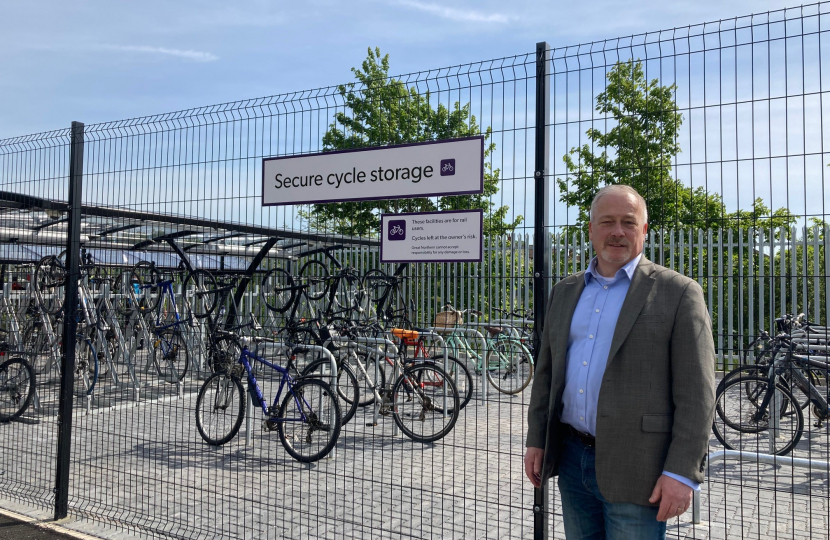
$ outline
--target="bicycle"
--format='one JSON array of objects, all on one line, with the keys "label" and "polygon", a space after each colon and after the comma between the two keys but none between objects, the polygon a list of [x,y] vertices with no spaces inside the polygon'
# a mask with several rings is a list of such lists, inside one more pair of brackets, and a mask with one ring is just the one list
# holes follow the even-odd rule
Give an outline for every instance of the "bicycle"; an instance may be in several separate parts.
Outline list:
[{"label": "bicycle", "polygon": [[328,248],[321,251],[336,269],[336,273],[330,274],[328,267],[321,261],[314,259],[309,260],[300,268],[299,277],[302,283],[307,284],[306,296],[311,300],[320,300],[328,296],[322,310],[328,320],[336,318],[343,318],[350,319],[354,313],[360,313],[366,310],[362,304],[366,295],[363,290],[362,280],[355,270],[348,265],[344,267],[331,253],[335,248]]},{"label": "bicycle", "polygon": [[[268,431],[276,430],[287,453],[300,462],[314,462],[328,455],[336,444],[341,428],[341,416],[340,407],[328,384],[318,379],[310,378],[294,379],[290,374],[292,359],[288,357],[288,366],[284,368],[250,352],[248,348],[249,339],[230,333],[218,331],[222,334],[237,340],[241,351],[236,366],[242,368],[215,373],[205,381],[198,394],[196,405],[196,425],[201,436],[210,445],[218,446],[227,443],[239,432],[245,412],[245,396],[240,379],[241,371],[245,371],[249,390],[256,406],[261,408],[265,417],[263,425]],[[279,387],[272,404],[268,405],[251,367],[252,360],[277,372],[280,376]],[[280,398],[285,387],[289,390],[280,406]]]},{"label": "bicycle", "polygon": [[373,269],[366,272],[363,277],[363,283],[370,301],[375,303],[375,312],[382,321],[396,327],[411,328],[410,318],[415,311],[414,301],[406,296],[403,286],[408,277],[403,275],[409,263],[399,263],[396,268],[394,273],[390,275],[379,269]]},{"label": "bicycle", "polygon": [[[151,330],[155,337],[152,347],[152,360],[159,376],[164,382],[177,383],[183,380],[190,364],[190,351],[179,327],[190,320],[180,317],[175,294],[172,287],[173,281],[169,279],[163,279],[151,263],[149,275],[155,277],[156,281],[152,283],[144,283],[146,276],[134,268],[130,275],[130,286],[127,291],[136,306],[141,306],[144,299],[151,298],[145,305],[148,311],[156,310],[155,320]],[[168,313],[172,314],[174,322],[167,324],[161,322],[168,317]],[[169,299],[169,303],[162,301],[163,297]]]},{"label": "bicycle", "polygon": [[[401,346],[399,347],[404,365],[410,365],[420,362],[443,365],[445,357],[443,353],[435,353],[431,354],[427,352],[425,338],[422,330],[397,328],[392,328],[389,332],[399,340]],[[474,387],[472,376],[464,363],[454,356],[447,354],[446,358],[447,366],[446,371],[456,385],[460,399],[460,409],[464,408],[472,398]],[[409,347],[413,349],[412,356],[409,356]]]},{"label": "bicycle", "polygon": [[800,403],[793,394],[792,387],[797,388],[808,397],[817,421],[814,426],[820,428],[822,421],[830,419],[830,408],[826,394],[813,385],[806,373],[811,370],[819,370],[826,373],[830,370],[830,362],[794,353],[793,345],[779,348],[767,374],[733,376],[718,388],[716,395],[716,415],[712,430],[717,438],[727,449],[759,451],[759,447],[768,448],[771,454],[784,455],[793,450],[803,435],[804,419]]},{"label": "bicycle", "polygon": [[491,385],[500,392],[507,394],[518,394],[527,387],[533,377],[533,357],[521,340],[508,335],[501,326],[482,325],[486,332],[484,339],[487,353],[486,368],[484,367],[485,359],[470,345],[466,335],[462,330],[463,314],[468,314],[474,317],[481,317],[482,313],[476,310],[457,310],[448,302],[445,306],[446,311],[436,314],[435,327],[447,335],[445,339],[447,348],[458,358],[462,352],[467,358],[472,358],[475,373],[480,376],[482,369],[486,369],[486,376]]},{"label": "bicycle", "polygon": [[[378,367],[383,360],[396,372],[400,373],[391,385],[386,385],[382,369],[377,369],[377,381],[370,389],[378,414],[392,417],[399,429],[412,440],[424,443],[436,441],[447,435],[453,428],[460,414],[460,400],[458,391],[452,379],[437,364],[424,362],[405,365],[402,356],[396,352],[390,353],[387,347],[395,345],[378,336],[386,333],[375,323],[361,326],[353,325],[342,330],[342,336],[330,338],[345,345],[348,352],[348,361],[352,362],[367,381],[374,380],[368,375],[367,366],[361,361],[357,351],[361,351],[366,357],[375,359]],[[383,350],[368,345],[385,345]],[[376,335],[363,336],[362,332]],[[374,422],[367,425],[373,426]]]}]

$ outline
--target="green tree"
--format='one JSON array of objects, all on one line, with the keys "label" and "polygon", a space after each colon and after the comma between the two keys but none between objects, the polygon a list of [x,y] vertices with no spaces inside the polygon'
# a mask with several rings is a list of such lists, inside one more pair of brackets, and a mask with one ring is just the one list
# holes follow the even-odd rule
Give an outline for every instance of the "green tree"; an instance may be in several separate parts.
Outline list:
[{"label": "green tree", "polygon": [[708,193],[703,187],[691,188],[672,176],[671,161],[681,150],[677,137],[683,120],[673,99],[676,85],[662,86],[657,79],[647,80],[641,62],[617,62],[609,71],[606,89],[596,96],[596,111],[611,118],[612,127],[605,132],[592,128],[585,132],[591,143],[571,149],[563,158],[569,174],[557,181],[562,202],[579,209],[577,227],[587,226],[591,202],[596,192],[605,185],[624,184],[635,188],[647,201],[649,220],[653,228],[709,228],[765,226],[787,226],[797,219],[783,208],[771,213],[760,198],[754,202],[752,211],[727,213],[720,194]]},{"label": "green tree", "polygon": [[[412,87],[408,88],[402,81],[389,77],[389,55],[382,55],[378,48],[370,49],[361,69],[351,68],[358,82],[339,86],[337,91],[344,101],[344,111],[338,111],[323,138],[323,150],[329,151],[438,140],[478,135],[481,131],[474,115],[470,115],[470,105],[456,102],[449,108],[442,104],[432,107],[430,93],[420,94]],[[497,206],[492,200],[499,190],[500,169],[493,169],[487,158],[495,149],[495,144],[489,141],[492,130],[488,127],[485,131],[484,189],[483,194],[439,197],[437,201],[423,198],[315,204],[302,211],[311,228],[351,235],[372,236],[377,234],[380,224],[380,213],[470,209],[484,209],[484,231],[486,235],[503,234],[514,229],[523,221],[523,216],[517,216],[511,221],[507,221],[509,206]]]}]

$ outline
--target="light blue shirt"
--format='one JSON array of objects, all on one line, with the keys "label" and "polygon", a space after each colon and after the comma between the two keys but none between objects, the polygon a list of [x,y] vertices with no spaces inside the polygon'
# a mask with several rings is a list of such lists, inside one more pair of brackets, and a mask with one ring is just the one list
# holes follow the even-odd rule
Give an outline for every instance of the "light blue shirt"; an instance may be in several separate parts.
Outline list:
[{"label": "light blue shirt", "polygon": [[[641,254],[620,269],[613,278],[606,278],[600,275],[596,268],[597,260],[593,259],[584,275],[585,286],[575,309],[570,328],[567,350],[567,364],[565,378],[565,386],[562,397],[563,407],[560,420],[578,430],[595,436],[598,398],[617,321],[635,271],[642,256]],[[665,475],[680,481],[696,490],[700,488],[699,484],[681,476],[664,471]]]}]

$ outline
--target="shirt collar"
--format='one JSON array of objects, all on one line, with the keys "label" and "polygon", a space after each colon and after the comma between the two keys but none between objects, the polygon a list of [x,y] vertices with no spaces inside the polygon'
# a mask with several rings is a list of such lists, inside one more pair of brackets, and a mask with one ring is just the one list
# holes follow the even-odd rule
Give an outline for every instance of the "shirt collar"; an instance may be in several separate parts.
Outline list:
[{"label": "shirt collar", "polygon": [[[642,253],[641,253],[625,265],[615,274],[614,281],[621,276],[621,272],[625,273],[631,282],[633,275],[642,257]],[[597,257],[595,256],[591,261],[588,268],[585,273],[584,278],[587,286],[592,276],[595,280],[598,276],[602,277],[596,269],[597,263]]]}]

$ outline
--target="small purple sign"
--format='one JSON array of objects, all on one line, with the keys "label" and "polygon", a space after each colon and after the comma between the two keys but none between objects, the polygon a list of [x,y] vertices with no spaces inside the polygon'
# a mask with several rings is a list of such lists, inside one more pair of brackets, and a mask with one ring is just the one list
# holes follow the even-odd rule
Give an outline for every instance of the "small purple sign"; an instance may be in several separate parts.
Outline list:
[{"label": "small purple sign", "polygon": [[391,241],[401,241],[406,239],[406,220],[389,220],[387,223],[388,230],[387,228],[388,233],[387,238]]},{"label": "small purple sign", "polygon": [[440,175],[443,176],[455,175],[455,168],[456,166],[455,159],[445,159],[440,161]]}]

